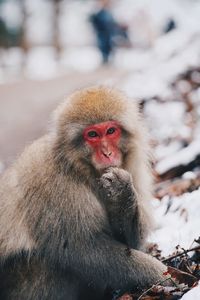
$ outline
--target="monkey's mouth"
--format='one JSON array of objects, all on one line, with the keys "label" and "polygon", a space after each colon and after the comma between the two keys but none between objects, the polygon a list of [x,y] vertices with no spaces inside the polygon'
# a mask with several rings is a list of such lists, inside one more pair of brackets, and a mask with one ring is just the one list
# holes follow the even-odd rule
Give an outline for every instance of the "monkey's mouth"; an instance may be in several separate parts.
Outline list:
[{"label": "monkey's mouth", "polygon": [[92,163],[96,170],[104,170],[110,167],[120,167],[122,164],[122,156],[120,152],[119,151],[111,152],[105,151],[107,152],[101,151],[96,151],[92,156]]},{"label": "monkey's mouth", "polygon": [[118,169],[121,165],[121,158],[120,160],[118,159],[111,159],[113,160],[108,159],[103,161],[102,160],[98,162],[96,161],[95,165],[96,169],[102,172],[103,171],[104,171],[110,167],[118,167]]}]

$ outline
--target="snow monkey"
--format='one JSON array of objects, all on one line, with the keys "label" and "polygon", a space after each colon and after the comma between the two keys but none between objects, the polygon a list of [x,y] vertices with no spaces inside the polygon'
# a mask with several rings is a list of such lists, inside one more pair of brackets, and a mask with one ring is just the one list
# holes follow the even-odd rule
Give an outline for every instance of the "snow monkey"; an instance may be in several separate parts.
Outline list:
[{"label": "snow monkey", "polygon": [[142,290],[163,279],[164,265],[143,251],[146,238],[151,226],[151,216],[148,202],[151,197],[150,190],[151,181],[148,165],[148,156],[143,125],[135,102],[128,99],[121,92],[105,87],[92,87],[74,93],[63,103],[59,106],[54,115],[54,124],[51,131],[28,147],[10,169],[5,172],[0,182],[0,300],[85,300],[112,299],[116,289],[121,294],[126,291]]}]

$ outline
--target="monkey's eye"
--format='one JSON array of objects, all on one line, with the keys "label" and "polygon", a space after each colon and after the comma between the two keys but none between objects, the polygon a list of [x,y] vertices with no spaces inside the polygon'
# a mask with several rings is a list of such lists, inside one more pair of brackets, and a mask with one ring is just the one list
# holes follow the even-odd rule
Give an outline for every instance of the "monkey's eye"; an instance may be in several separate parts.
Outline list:
[{"label": "monkey's eye", "polygon": [[87,133],[88,137],[93,138],[98,136],[97,132],[92,130],[93,131],[90,131]]},{"label": "monkey's eye", "polygon": [[116,130],[116,128],[112,127],[107,130],[107,134],[113,134]]}]

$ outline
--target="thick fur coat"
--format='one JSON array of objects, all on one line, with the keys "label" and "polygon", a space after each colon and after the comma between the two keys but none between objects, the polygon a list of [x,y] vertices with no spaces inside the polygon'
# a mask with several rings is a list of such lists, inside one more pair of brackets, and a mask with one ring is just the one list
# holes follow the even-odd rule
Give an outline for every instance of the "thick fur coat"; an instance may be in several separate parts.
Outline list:
[{"label": "thick fur coat", "polygon": [[[136,104],[125,97],[121,92],[103,87],[93,87],[76,92],[66,99],[64,103],[60,105],[54,114],[54,123],[49,133],[26,148],[24,152],[9,170],[5,172],[0,181],[0,258],[1,262],[0,277],[0,299],[19,300],[59,300],[112,299],[113,293],[118,290],[122,293],[127,290],[145,288],[162,278],[162,274],[165,269],[163,265],[142,251],[151,223],[152,217],[148,203],[151,196],[151,178],[149,168],[146,136],[138,109]],[[91,162],[91,153],[84,143],[82,136],[83,129],[88,125],[109,120],[118,121],[122,128],[122,138],[119,146],[123,156],[122,168],[110,170],[109,176],[115,178],[112,186],[108,185],[108,178],[99,174]],[[114,205],[106,199],[107,190],[113,194]]]}]

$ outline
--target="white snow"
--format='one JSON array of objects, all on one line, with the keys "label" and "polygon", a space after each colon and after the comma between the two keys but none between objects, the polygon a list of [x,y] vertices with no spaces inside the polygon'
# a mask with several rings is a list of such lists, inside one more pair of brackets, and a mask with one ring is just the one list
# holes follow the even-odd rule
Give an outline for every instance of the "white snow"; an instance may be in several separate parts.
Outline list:
[{"label": "white snow", "polygon": [[200,140],[195,140],[197,141],[193,141],[188,147],[184,148],[176,153],[160,161],[156,166],[156,170],[159,174],[163,174],[164,173],[170,169],[177,166],[182,165],[186,165],[190,162],[195,159],[196,156],[200,154]]},{"label": "white snow", "polygon": [[200,283],[198,286],[194,288],[184,295],[181,299],[184,300],[199,300],[200,298]]},{"label": "white snow", "polygon": [[18,26],[21,25],[22,15],[20,9],[20,8],[17,2],[13,0],[8,0],[3,3],[5,4],[1,6],[0,16],[5,20],[9,27],[13,28]]},{"label": "white snow", "polygon": [[59,71],[57,63],[55,57],[55,51],[53,47],[33,47],[29,52],[27,57],[27,61],[24,72],[28,78],[42,80],[50,79],[59,75]]},{"label": "white snow", "polygon": [[160,161],[160,160],[165,158],[166,157],[170,156],[175,153],[179,150],[180,150],[182,146],[180,142],[176,140],[167,145],[163,144],[162,143],[157,146],[154,150],[154,155],[156,159],[156,160]]},{"label": "white snow", "polygon": [[97,69],[101,64],[101,58],[99,53],[97,49],[91,46],[87,46],[82,48],[81,52],[80,49],[76,47],[69,47],[64,51],[63,51],[60,63],[68,70],[75,70],[81,72],[91,72]]},{"label": "white snow", "polygon": [[[157,140],[158,140],[160,145],[165,145],[168,139],[177,138],[181,138],[186,139],[190,137],[191,133],[191,128],[185,124],[186,120],[186,108],[184,103],[179,101],[158,102],[157,100],[152,100],[147,102],[144,109],[144,113],[147,121],[148,127],[151,132],[151,136]],[[162,152],[160,155],[162,156]],[[176,142],[177,144],[177,139]]]},{"label": "white snow", "polygon": [[199,237],[200,233],[200,222],[199,218],[200,214],[200,189],[196,190],[191,193],[186,193],[179,197],[174,197],[171,199],[166,195],[161,201],[157,200],[153,200],[153,204],[156,222],[157,222],[157,230],[153,234],[151,238],[152,241],[157,243],[162,251],[162,254],[165,256],[171,254],[177,245],[180,245],[186,249],[190,247],[194,239]]}]

